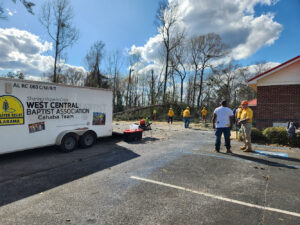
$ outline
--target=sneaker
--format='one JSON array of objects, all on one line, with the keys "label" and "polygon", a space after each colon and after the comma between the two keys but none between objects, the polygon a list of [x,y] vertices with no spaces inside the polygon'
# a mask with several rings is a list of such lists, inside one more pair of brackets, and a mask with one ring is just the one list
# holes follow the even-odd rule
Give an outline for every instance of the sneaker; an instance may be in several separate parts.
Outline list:
[{"label": "sneaker", "polygon": [[242,150],[245,150],[246,148],[246,146],[240,146],[241,151]]}]

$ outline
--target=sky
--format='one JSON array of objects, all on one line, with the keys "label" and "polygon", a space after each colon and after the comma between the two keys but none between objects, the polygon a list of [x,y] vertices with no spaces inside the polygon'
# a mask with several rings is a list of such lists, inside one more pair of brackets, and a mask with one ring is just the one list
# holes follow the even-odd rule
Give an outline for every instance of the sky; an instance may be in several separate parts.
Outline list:
[{"label": "sky", "polygon": [[[177,1],[179,5],[179,26],[185,29],[187,37],[214,32],[220,34],[224,42],[233,48],[230,57],[243,66],[249,65],[260,62],[282,63],[300,54],[300,0],[169,0],[170,3]],[[105,49],[107,53],[119,50],[124,54],[141,53],[144,65],[159,66],[161,62],[158,56],[161,42],[157,27],[154,22],[159,0],[70,0],[74,10],[73,24],[79,31],[79,40],[71,47],[66,49],[67,61],[68,66],[81,70],[85,69],[84,57],[93,43],[100,40],[105,43]],[[53,46],[45,28],[39,23],[40,5],[47,0],[30,0],[37,5],[33,8],[35,15],[30,15],[18,0],[16,4],[9,0],[0,0],[1,5],[5,10],[8,19],[0,20],[0,75],[10,71],[21,71],[26,74],[38,77],[50,70],[53,64]],[[128,65],[124,65],[124,70],[128,69]]]}]

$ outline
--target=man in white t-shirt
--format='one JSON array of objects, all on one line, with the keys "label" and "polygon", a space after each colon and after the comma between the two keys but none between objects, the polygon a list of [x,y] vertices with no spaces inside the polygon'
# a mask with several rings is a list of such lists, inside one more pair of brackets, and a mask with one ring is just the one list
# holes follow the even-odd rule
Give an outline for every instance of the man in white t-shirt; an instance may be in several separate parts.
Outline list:
[{"label": "man in white t-shirt", "polygon": [[227,150],[226,153],[232,153],[230,149],[231,148],[230,141],[230,133],[233,122],[233,111],[229,108],[227,106],[227,101],[225,100],[221,102],[221,106],[215,109],[213,115],[213,127],[215,130],[216,139],[215,144],[215,151],[218,152],[220,151],[221,137],[223,132],[224,133],[225,145]]}]

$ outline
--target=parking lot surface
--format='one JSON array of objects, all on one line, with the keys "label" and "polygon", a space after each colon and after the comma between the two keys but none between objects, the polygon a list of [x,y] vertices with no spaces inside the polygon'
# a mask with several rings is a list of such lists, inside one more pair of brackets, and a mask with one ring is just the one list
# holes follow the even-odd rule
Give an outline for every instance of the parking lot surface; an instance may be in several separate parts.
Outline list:
[{"label": "parking lot surface", "polygon": [[90,149],[80,149],[68,154],[62,154],[51,147],[0,156],[0,224],[248,224],[300,224],[300,149],[273,148],[266,146],[255,145],[255,150],[270,152],[284,152],[286,157],[278,157],[271,154],[244,153],[239,150],[237,141],[232,143],[233,154],[225,154],[225,147],[218,153],[214,153],[214,132],[194,127],[190,129],[180,129],[179,125],[159,127],[154,124],[151,132],[145,133],[142,141],[127,143],[119,136],[99,140],[97,144]]}]

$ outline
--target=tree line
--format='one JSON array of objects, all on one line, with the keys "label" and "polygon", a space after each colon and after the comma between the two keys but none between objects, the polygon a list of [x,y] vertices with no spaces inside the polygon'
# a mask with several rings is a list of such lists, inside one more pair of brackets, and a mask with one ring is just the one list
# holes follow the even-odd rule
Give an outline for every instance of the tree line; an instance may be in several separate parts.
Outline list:
[{"label": "tree line", "polygon": [[[39,20],[47,32],[54,46],[54,60],[53,71],[47,75],[52,82],[70,84],[74,85],[112,89],[114,110],[116,112],[135,107],[142,107],[159,104],[189,106],[199,109],[205,106],[210,109],[216,107],[222,99],[226,99],[232,107],[238,106],[241,100],[256,98],[255,93],[247,84],[247,80],[252,76],[268,69],[264,63],[257,63],[255,70],[250,73],[248,67],[241,67],[233,61],[226,63],[216,63],[216,61],[230,56],[230,47],[223,42],[220,35],[213,33],[192,36],[188,36],[186,32],[178,26],[178,5],[174,2],[169,4],[166,0],[159,3],[155,21],[161,40],[161,46],[158,57],[160,66],[152,69],[140,69],[150,66],[143,61],[140,54],[134,54],[124,55],[121,51],[117,50],[109,53],[105,52],[105,43],[99,39],[91,46],[84,59],[87,72],[78,70],[72,67],[65,67],[66,49],[76,43],[79,37],[79,30],[72,24],[73,12],[70,0],[49,0],[43,4],[39,16]],[[24,0],[20,0],[31,14],[34,3]],[[9,74],[9,77],[24,78],[24,74]],[[128,67],[128,71],[123,70]]]}]

